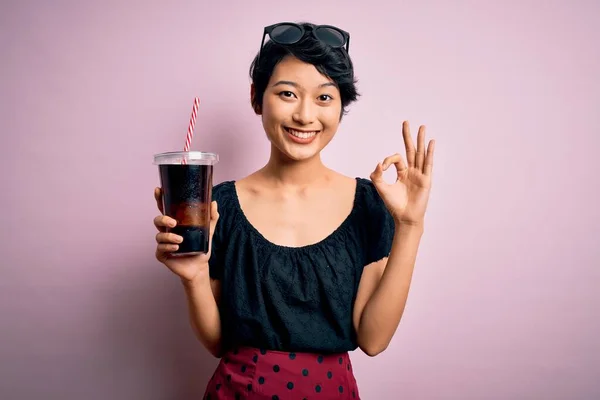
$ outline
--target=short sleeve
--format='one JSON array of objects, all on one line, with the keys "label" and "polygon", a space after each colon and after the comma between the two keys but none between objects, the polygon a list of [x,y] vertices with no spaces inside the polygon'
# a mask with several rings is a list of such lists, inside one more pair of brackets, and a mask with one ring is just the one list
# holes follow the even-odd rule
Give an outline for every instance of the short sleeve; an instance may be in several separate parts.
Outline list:
[{"label": "short sleeve", "polygon": [[366,220],[367,234],[366,265],[379,261],[384,258],[389,256],[391,249],[395,228],[395,225],[392,217],[372,182],[369,181],[366,196]]}]

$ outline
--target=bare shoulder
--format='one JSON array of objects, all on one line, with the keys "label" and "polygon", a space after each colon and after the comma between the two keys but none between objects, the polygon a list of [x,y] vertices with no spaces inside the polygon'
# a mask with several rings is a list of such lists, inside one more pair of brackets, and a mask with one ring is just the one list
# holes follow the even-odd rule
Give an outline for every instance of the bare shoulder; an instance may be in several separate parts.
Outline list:
[{"label": "bare shoulder", "polygon": [[263,187],[264,183],[258,171],[239,179],[235,181],[236,192],[246,195],[253,196],[259,193],[261,187]]},{"label": "bare shoulder", "polygon": [[345,191],[349,191],[353,192],[355,188],[357,183],[356,178],[350,177],[342,174],[336,171],[331,170],[331,174],[330,183],[331,187],[337,190]]}]

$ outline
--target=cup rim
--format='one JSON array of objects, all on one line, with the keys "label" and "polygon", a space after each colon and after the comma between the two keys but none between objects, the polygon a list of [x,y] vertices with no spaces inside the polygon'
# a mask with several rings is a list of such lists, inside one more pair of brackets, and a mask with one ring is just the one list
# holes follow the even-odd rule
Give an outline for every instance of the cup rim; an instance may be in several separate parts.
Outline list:
[{"label": "cup rim", "polygon": [[162,164],[160,160],[169,158],[173,159],[173,163],[179,163],[182,159],[193,162],[196,161],[212,161],[215,163],[219,161],[219,156],[215,153],[210,152],[194,151],[172,151],[168,152],[158,153],[154,155],[154,164]]}]

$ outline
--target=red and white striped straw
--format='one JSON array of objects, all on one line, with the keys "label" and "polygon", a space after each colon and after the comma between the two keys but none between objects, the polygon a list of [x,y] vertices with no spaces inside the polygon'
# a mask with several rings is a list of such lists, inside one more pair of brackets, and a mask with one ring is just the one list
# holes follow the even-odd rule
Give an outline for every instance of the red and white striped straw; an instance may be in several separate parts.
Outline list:
[{"label": "red and white striped straw", "polygon": [[[183,152],[189,152],[190,150],[191,142],[193,138],[194,131],[197,115],[199,104],[199,98],[195,97],[191,116],[186,137],[184,148]],[[183,163],[186,162],[184,158]]]}]

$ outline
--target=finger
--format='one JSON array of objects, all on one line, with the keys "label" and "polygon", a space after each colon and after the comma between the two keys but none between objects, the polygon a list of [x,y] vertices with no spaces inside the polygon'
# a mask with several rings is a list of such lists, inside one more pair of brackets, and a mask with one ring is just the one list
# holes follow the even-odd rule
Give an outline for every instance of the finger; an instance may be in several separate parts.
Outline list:
[{"label": "finger", "polygon": [[[157,253],[169,253],[177,251],[180,247],[176,244],[159,244],[157,247]],[[158,256],[157,254],[157,258],[160,258],[159,254]]]},{"label": "finger", "polygon": [[415,167],[420,171],[424,170],[423,169],[425,154],[425,126],[421,125],[418,132],[417,139],[417,150],[415,158]]},{"label": "finger", "polygon": [[171,233],[161,232],[159,232],[156,236],[156,242],[160,244],[179,244],[183,242],[183,237],[179,235]]},{"label": "finger", "polygon": [[404,161],[401,156],[395,163],[394,162],[396,168],[397,174],[398,179],[402,179],[406,174],[407,170],[406,163],[405,165]]},{"label": "finger", "polygon": [[392,155],[385,158],[381,164],[382,166],[383,171],[384,171],[388,169],[390,165],[397,163],[397,162],[402,160],[401,154],[397,153]]},{"label": "finger", "polygon": [[410,133],[410,127],[408,121],[404,121],[402,129],[403,133],[403,138],[405,146],[406,152],[407,161],[409,168],[415,166],[415,157],[416,153],[412,139]]},{"label": "finger", "polygon": [[158,208],[161,213],[164,213],[163,209],[162,194],[162,189],[157,187],[154,190],[154,195],[157,205]]},{"label": "finger", "polygon": [[382,164],[378,163],[375,169],[371,174],[370,177],[371,181],[375,184],[378,184],[383,182],[383,171]]},{"label": "finger", "polygon": [[431,140],[428,145],[427,151],[427,155],[425,159],[424,170],[424,174],[426,175],[430,175],[432,174],[435,145],[435,140]]},{"label": "finger", "polygon": [[157,229],[162,232],[164,232],[166,228],[171,228],[175,227],[177,223],[175,219],[172,218],[165,215],[160,215],[154,218],[154,224]]},{"label": "finger", "polygon": [[405,163],[400,154],[396,153],[395,155],[389,156],[385,158],[382,164],[382,168],[384,172],[386,170],[388,169],[390,165],[394,164],[399,178],[403,176],[405,171],[407,168]]}]

